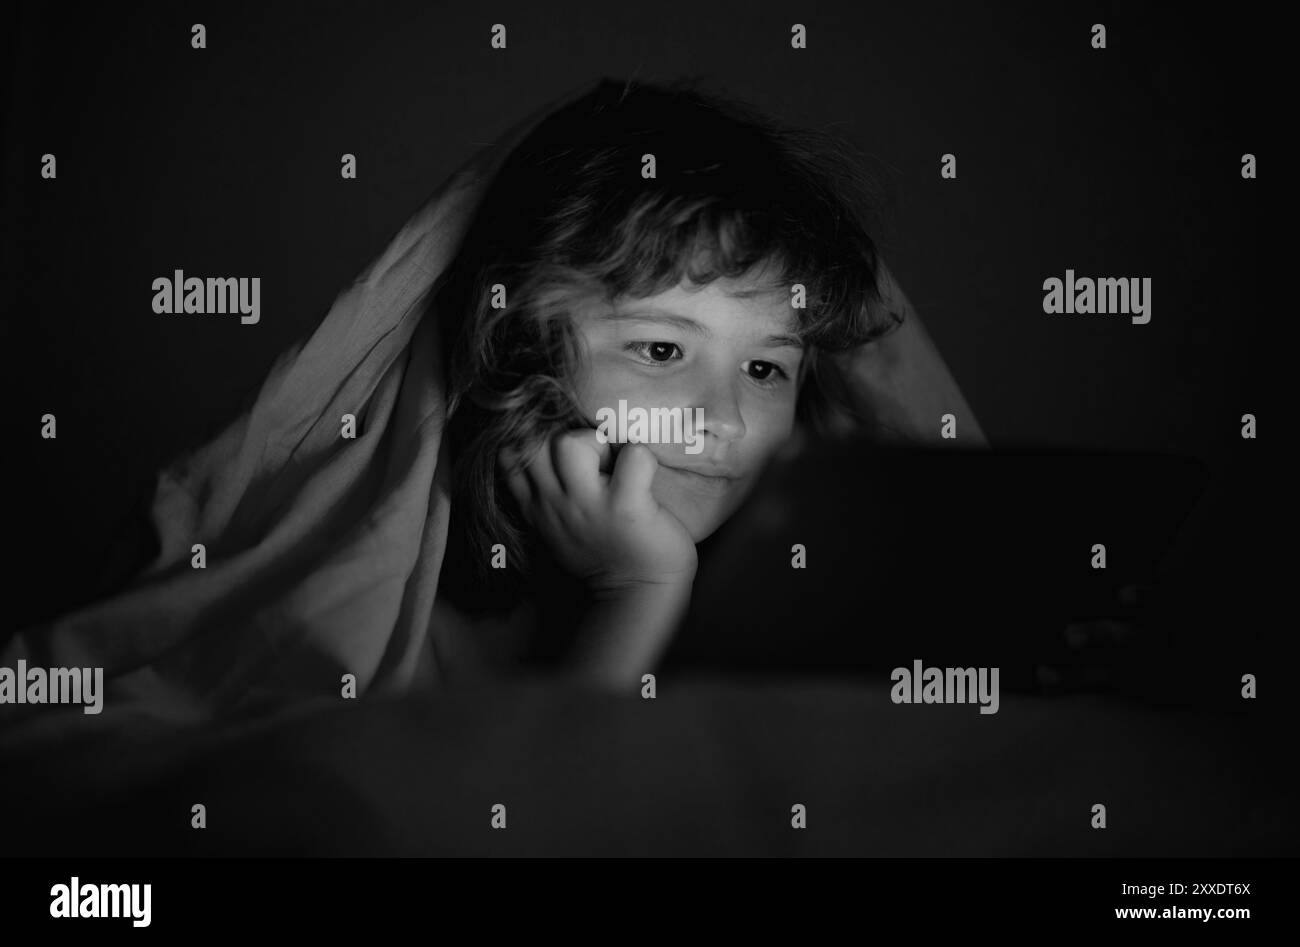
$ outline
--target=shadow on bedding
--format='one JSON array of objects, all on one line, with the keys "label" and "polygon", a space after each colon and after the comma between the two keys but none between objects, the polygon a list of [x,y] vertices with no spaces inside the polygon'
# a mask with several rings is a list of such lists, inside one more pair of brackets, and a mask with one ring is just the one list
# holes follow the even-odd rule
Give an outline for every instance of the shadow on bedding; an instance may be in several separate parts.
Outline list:
[{"label": "shadow on bedding", "polygon": [[[111,855],[475,855],[1254,856],[1296,854],[1290,757],[1255,726],[1251,714],[1144,708],[1113,697],[1038,698],[1005,694],[997,715],[981,715],[973,705],[894,705],[886,682],[743,679],[694,675],[677,679],[654,699],[609,696],[524,678],[505,686],[461,688],[430,699],[327,701],[306,705],[272,722],[183,729],[118,727],[78,741],[9,754],[0,799],[9,815],[7,855]],[[205,806],[206,828],[192,828],[193,806]],[[791,827],[795,805],[804,806],[807,828]],[[1097,804],[1106,806],[1106,828],[1092,828]]]}]

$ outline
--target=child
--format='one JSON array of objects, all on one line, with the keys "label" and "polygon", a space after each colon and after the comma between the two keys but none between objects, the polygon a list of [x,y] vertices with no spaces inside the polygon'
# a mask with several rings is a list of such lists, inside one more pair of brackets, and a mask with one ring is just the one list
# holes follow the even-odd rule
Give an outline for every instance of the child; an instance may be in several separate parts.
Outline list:
[{"label": "child", "polygon": [[[310,700],[427,693],[455,680],[541,661],[586,681],[625,689],[653,667],[687,606],[699,552],[743,499],[764,463],[793,439],[862,429],[882,438],[935,439],[946,412],[959,418],[962,446],[981,443],[980,428],[859,220],[852,165],[822,135],[782,130],[734,106],[692,92],[607,81],[538,122],[535,115],[503,137],[519,145],[478,156],[435,190],[365,271],[347,284],[310,336],[280,354],[247,410],[206,443],[185,452],[158,473],[140,543],[126,545],[116,594],[0,641],[0,666],[102,668],[107,716],[193,722],[238,713],[263,716]],[[604,444],[593,429],[600,410],[633,407],[702,410],[693,443]]]},{"label": "child", "polygon": [[[826,436],[856,428],[889,435],[883,416],[848,395],[843,372],[864,370],[864,347],[886,337],[904,322],[901,293],[882,299],[882,264],[866,230],[853,167],[829,138],[777,127],[740,107],[688,89],[607,82],[545,120],[510,155],[484,200],[439,299],[451,350],[448,435],[454,460],[450,531],[434,624],[446,655],[469,641],[498,650],[481,661],[548,659],[580,679],[621,689],[635,687],[665,649],[688,604],[701,544],[738,508],[767,461],[796,436]],[[703,424],[692,452],[685,443],[604,443],[596,431],[599,411],[617,411],[622,401],[628,409],[702,411]],[[962,400],[945,375],[936,396]]]}]

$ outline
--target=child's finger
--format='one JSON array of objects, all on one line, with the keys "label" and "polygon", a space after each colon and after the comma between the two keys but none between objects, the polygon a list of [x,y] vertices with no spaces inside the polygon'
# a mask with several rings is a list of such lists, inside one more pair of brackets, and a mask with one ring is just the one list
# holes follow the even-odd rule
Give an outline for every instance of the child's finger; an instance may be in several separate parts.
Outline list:
[{"label": "child's finger", "polygon": [[536,490],[536,499],[540,502],[553,502],[563,497],[563,491],[552,462],[552,452],[555,435],[538,447],[533,448],[531,459],[527,464],[527,470]]},{"label": "child's finger", "polygon": [[553,452],[554,465],[562,487],[570,498],[580,502],[594,504],[599,500],[604,485],[600,470],[603,455],[610,452],[610,445],[600,443],[596,429],[580,429],[567,432],[555,440]]},{"label": "child's finger", "polygon": [[1132,583],[1121,587],[1118,592],[1119,601],[1126,607],[1135,608],[1149,603],[1156,596],[1157,588],[1154,584],[1146,583]]},{"label": "child's finger", "polygon": [[1063,636],[1070,649],[1079,650],[1085,648],[1126,644],[1139,636],[1140,628],[1135,623],[1108,619],[1097,619],[1088,621],[1073,623],[1066,628]]},{"label": "child's finger", "polygon": [[1082,692],[1099,692],[1111,690],[1122,683],[1122,672],[1121,668],[1102,665],[1061,666],[1057,665],[1039,665],[1036,669],[1037,682],[1041,693],[1048,696]]},{"label": "child's finger", "polygon": [[659,465],[652,450],[646,445],[639,443],[626,443],[618,454],[610,481],[611,501],[614,506],[626,509],[638,505],[650,492],[651,484]]}]

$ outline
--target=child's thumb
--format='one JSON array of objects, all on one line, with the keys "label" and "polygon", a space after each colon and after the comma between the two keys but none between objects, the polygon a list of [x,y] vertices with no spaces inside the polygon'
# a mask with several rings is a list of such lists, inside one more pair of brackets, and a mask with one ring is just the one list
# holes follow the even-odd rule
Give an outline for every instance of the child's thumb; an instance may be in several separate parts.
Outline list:
[{"label": "child's thumb", "polygon": [[650,448],[642,443],[631,442],[620,445],[611,480],[611,490],[615,503],[626,502],[633,502],[648,494],[655,474],[658,468],[658,462]]}]

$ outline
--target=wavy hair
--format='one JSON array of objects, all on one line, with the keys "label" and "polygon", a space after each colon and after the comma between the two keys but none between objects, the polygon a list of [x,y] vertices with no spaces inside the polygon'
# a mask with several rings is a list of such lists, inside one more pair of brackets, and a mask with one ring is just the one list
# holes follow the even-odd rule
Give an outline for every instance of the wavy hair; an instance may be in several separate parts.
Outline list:
[{"label": "wavy hair", "polygon": [[[823,132],[782,126],[735,101],[698,91],[690,81],[661,85],[605,79],[593,91],[548,116],[511,152],[490,184],[436,300],[450,352],[447,431],[452,459],[451,528],[441,585],[473,613],[509,611],[519,603],[539,551],[497,465],[500,448],[513,447],[524,463],[557,431],[593,426],[580,410],[571,382],[584,354],[571,315],[578,300],[648,297],[685,283],[701,287],[717,279],[768,274],[767,284],[782,291],[797,281],[806,287],[806,308],[794,310],[805,351],[798,378],[797,423],[817,436],[829,433],[836,411],[869,425],[856,415],[819,356],[869,343],[897,327],[902,313],[880,311],[877,250],[864,225],[873,189],[843,142]],[[491,568],[492,547],[499,542],[506,550],[506,569]],[[656,156],[656,178],[640,175],[644,154]],[[493,308],[491,287],[506,286],[506,307]]]}]

